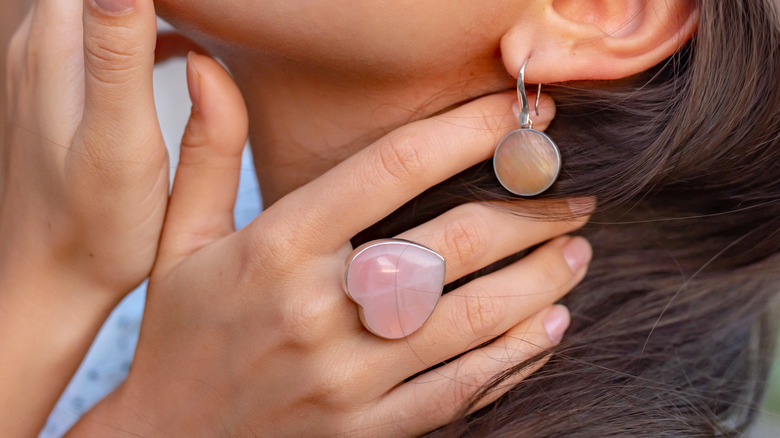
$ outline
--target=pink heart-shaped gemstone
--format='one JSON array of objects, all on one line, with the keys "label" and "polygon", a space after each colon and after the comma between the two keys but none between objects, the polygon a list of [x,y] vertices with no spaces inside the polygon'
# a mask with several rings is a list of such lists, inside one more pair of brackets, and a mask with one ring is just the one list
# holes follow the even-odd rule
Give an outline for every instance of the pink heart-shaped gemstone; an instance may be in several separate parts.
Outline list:
[{"label": "pink heart-shaped gemstone", "polygon": [[349,297],[358,304],[362,323],[369,331],[383,338],[398,339],[409,335],[421,327],[432,313],[443,290],[445,274],[445,261],[439,254],[418,244],[398,239],[382,239],[365,244],[356,249],[345,273],[345,288]]}]

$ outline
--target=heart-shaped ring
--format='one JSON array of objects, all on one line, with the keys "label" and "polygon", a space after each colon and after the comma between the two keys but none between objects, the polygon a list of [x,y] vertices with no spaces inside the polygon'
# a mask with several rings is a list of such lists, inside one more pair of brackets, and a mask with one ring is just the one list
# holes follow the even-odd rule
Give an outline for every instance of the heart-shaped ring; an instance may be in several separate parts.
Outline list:
[{"label": "heart-shaped ring", "polygon": [[348,297],[358,305],[360,319],[365,328],[379,337],[390,339],[398,339],[410,335],[422,326],[431,315],[443,291],[445,275],[445,259],[434,251],[416,243],[400,239],[381,239],[366,243],[355,249],[347,260],[343,286]]}]

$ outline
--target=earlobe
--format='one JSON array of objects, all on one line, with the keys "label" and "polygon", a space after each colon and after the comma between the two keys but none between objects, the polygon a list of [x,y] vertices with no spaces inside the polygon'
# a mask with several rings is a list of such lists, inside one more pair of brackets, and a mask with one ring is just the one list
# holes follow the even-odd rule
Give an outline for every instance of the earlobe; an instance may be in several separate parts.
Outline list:
[{"label": "earlobe", "polygon": [[526,74],[528,82],[557,82],[573,80],[603,80],[623,78],[641,72],[657,64],[678,50],[695,32],[698,20],[698,13],[693,0],[543,0],[533,3],[532,10],[502,37],[501,49],[507,71],[515,75],[525,60],[529,59]]}]

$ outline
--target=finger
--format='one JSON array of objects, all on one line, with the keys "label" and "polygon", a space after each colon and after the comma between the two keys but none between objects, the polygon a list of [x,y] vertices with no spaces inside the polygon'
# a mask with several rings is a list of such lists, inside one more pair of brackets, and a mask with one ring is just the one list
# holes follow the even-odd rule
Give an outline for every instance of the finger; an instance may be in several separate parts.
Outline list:
[{"label": "finger", "polygon": [[[156,33],[156,18],[152,0],[84,0],[84,37],[85,105],[83,122],[79,136],[89,156],[107,163],[119,161],[137,161],[159,163],[163,161],[164,149],[155,110],[152,82]],[[124,148],[116,146],[132,144],[133,148]]]},{"label": "finger", "polygon": [[28,37],[24,40],[23,61],[19,65],[26,71],[22,77],[27,83],[16,83],[26,90],[25,97],[30,100],[36,116],[27,118],[38,122],[28,127],[44,138],[61,145],[69,144],[80,121],[84,86],[83,63],[82,3],[78,1],[66,1],[38,0],[32,7],[30,13],[30,24]]},{"label": "finger", "polygon": [[188,80],[193,109],[182,142],[179,162],[169,203],[161,253],[181,255],[187,255],[206,244],[234,230],[233,211],[240,175],[242,151],[246,141],[248,126],[248,119],[242,95],[226,70],[213,59],[192,53],[188,58]]},{"label": "finger", "polygon": [[[14,102],[14,96],[20,86],[21,81],[23,77],[24,66],[26,63],[26,46],[30,35],[32,24],[33,14],[31,9],[25,16],[19,26],[9,40],[5,61],[6,83],[2,84],[7,92],[7,99],[9,103]],[[11,118],[15,118],[14,111],[8,111],[7,117]]]},{"label": "finger", "polygon": [[[295,237],[295,242],[288,242],[307,254],[330,253],[361,230],[376,222],[426,189],[467,168],[490,157],[501,138],[519,125],[511,110],[513,98],[508,94],[498,94],[482,98],[439,116],[409,124],[391,133],[329,171],[316,180],[285,197],[265,213],[267,219],[273,215],[294,212],[298,220],[292,225],[294,232],[284,233]],[[538,119],[551,119],[550,103],[542,107],[548,109]]]},{"label": "finger", "polygon": [[31,32],[29,41],[31,52],[36,55],[35,64],[42,73],[52,68],[59,70],[75,55],[81,55],[83,41],[82,26],[82,2],[70,0],[66,1],[50,0],[36,0],[31,9]]},{"label": "finger", "polygon": [[388,345],[380,345],[373,341],[375,347],[391,357],[404,357],[409,359],[404,362],[388,364],[387,373],[393,373],[401,379],[469,350],[500,335],[520,321],[557,301],[584,278],[592,253],[590,245],[584,238],[563,236],[540,247],[523,259],[505,268],[474,280],[442,297],[432,315],[422,328],[408,337]]},{"label": "finger", "polygon": [[[539,220],[518,214],[517,210],[510,210],[497,204],[472,203],[459,206],[420,226],[396,236],[418,243],[437,252],[446,260],[446,275],[445,282],[448,283],[529,247],[533,246],[557,236],[573,231],[585,224],[588,218],[582,216],[565,221]],[[545,208],[555,217],[567,217],[573,214],[569,208],[569,203],[564,201],[547,201]]]},{"label": "finger", "polygon": [[[556,113],[556,107],[554,102],[547,94],[541,94],[539,98],[538,110],[531,111],[530,117],[533,122],[533,128],[540,131],[545,131],[554,118]],[[520,102],[513,100],[512,107],[513,116],[518,122],[518,126],[512,129],[515,129],[519,128],[520,108]],[[528,101],[535,101],[537,93],[533,92],[527,94]]]},{"label": "finger", "polygon": [[[570,321],[569,311],[563,306],[555,305],[536,313],[488,345],[469,352],[452,362],[430,371],[403,384],[389,394],[380,405],[387,423],[398,425],[405,433],[416,436],[446,424],[462,411],[486,385],[492,382],[495,377],[516,367],[531,358],[548,350],[558,344]],[[489,391],[484,397],[478,400],[472,411],[485,406],[529,376],[545,363],[548,357],[516,371]]]}]

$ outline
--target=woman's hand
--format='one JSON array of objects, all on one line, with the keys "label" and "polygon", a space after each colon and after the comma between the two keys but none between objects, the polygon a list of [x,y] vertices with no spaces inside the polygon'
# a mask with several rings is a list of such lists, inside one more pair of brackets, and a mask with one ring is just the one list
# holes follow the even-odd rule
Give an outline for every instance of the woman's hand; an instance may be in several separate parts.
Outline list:
[{"label": "woman's hand", "polygon": [[[71,0],[38,0],[11,42],[8,65],[10,86],[9,135],[3,153],[3,182],[0,212],[1,265],[5,274],[11,269],[35,270],[60,279],[60,284],[73,281],[86,291],[102,291],[112,304],[140,283],[149,273],[154,260],[167,202],[169,166],[153,100],[152,75],[156,34],[156,19],[151,1],[140,1],[134,10],[127,12],[107,12],[93,6],[93,1]],[[106,5],[121,5],[121,1],[105,1]]]},{"label": "woman's hand", "polygon": [[[151,0],[137,0],[134,9],[123,12],[100,10],[95,3],[120,7],[128,1],[37,0],[10,44],[7,69],[9,97],[7,131],[0,160],[0,365],[0,436],[29,436],[39,430],[52,406],[70,378],[105,317],[120,299],[148,276],[153,265],[168,199],[169,165],[153,102],[152,71],[155,58],[156,19]],[[182,46],[182,40],[167,40],[165,57]]]},{"label": "woman's hand", "polygon": [[[552,304],[584,277],[591,250],[584,238],[556,237],[583,225],[585,218],[568,222],[532,221],[480,203],[464,205],[399,236],[428,246],[446,257],[447,283],[529,246],[553,239],[517,263],[469,283],[442,297],[432,316],[420,330],[402,340],[382,340],[362,328],[356,307],[340,288],[346,259],[352,250],[349,239],[429,187],[490,156],[498,139],[516,127],[510,95],[493,95],[475,101],[441,116],[411,124],[391,133],[312,182],[278,201],[246,228],[234,232],[232,214],[245,131],[188,129],[169,207],[158,259],[150,282],[146,311],[134,363],[125,384],[84,418],[69,436],[385,436],[418,435],[451,421],[483,384],[498,374],[557,344],[568,324],[568,311]],[[245,117],[241,97],[225,71],[209,58],[192,56],[188,74],[197,117],[214,122]],[[483,406],[542,364],[521,371],[476,406]],[[548,99],[535,126],[546,126],[553,113]],[[426,372],[429,367],[450,360],[445,365]]]}]

